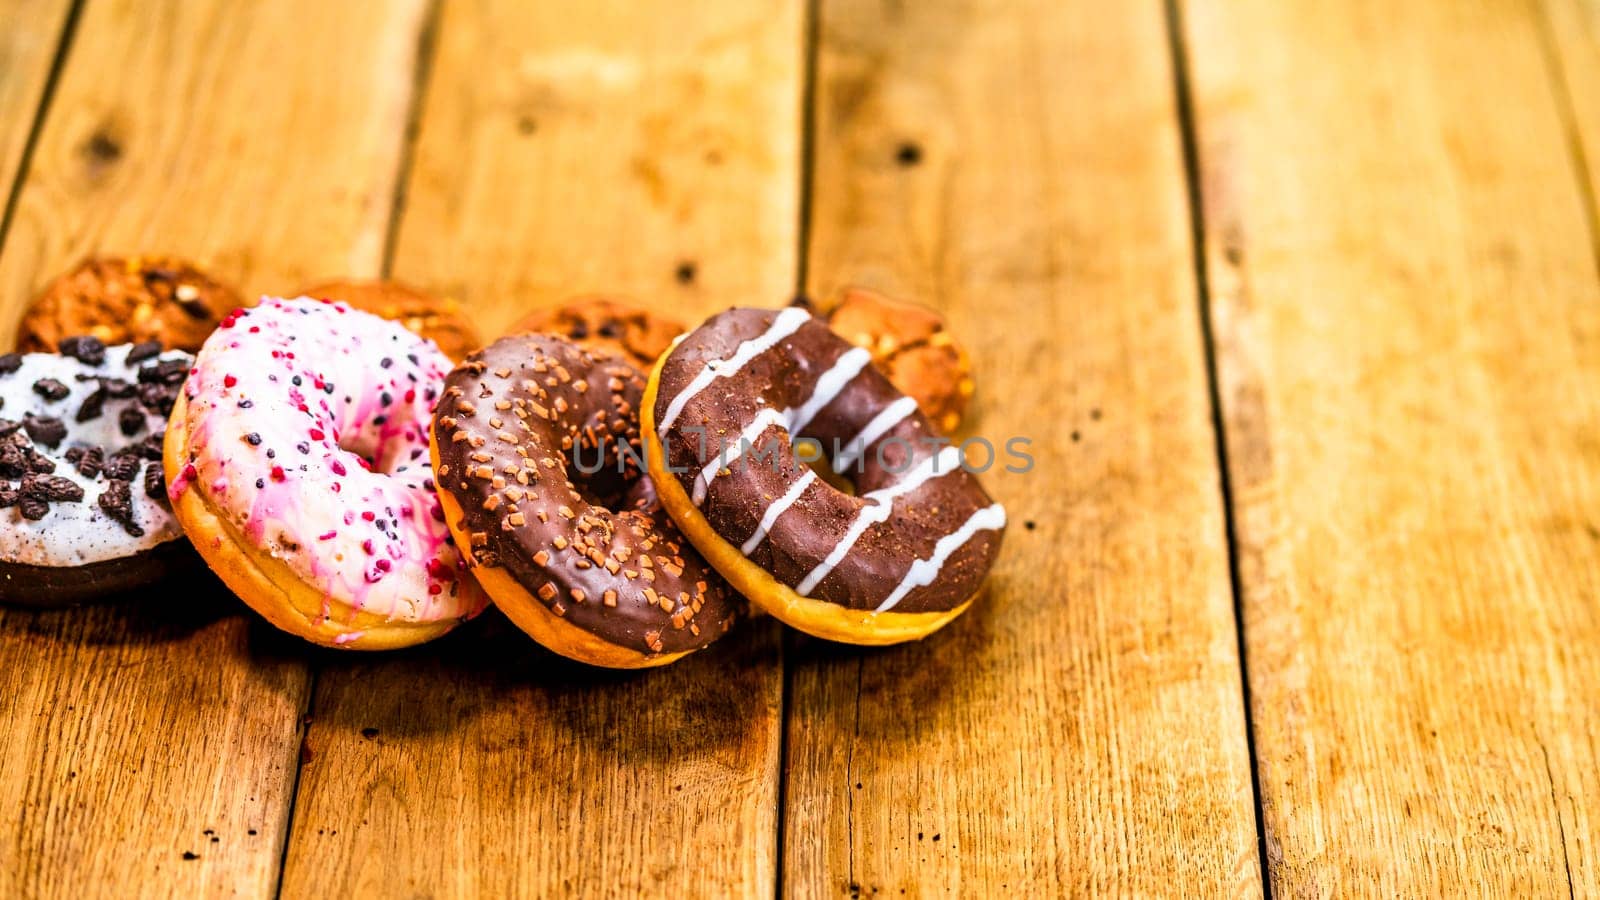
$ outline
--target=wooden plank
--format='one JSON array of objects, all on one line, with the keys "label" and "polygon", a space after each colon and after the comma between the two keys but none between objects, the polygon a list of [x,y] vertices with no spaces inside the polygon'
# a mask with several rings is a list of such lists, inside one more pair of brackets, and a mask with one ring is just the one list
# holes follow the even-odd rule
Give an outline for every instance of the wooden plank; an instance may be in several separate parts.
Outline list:
[{"label": "wooden plank", "polygon": [[[694,895],[756,896],[774,885],[781,676],[776,626],[750,623],[723,643],[663,670],[619,675],[558,662],[493,613],[433,646],[394,658],[337,657],[320,672],[285,875],[285,892],[295,897],[395,893],[447,896]],[[531,4],[500,1],[445,6],[395,258],[396,276],[462,298],[490,336],[532,307],[584,293],[620,291],[692,320],[726,304],[780,304],[793,291],[797,250],[803,4],[751,4],[727,0],[696,5],[692,16],[670,3]]]},{"label": "wooden plank", "polygon": [[1178,119],[1161,5],[1074,2],[904,4],[885,2],[824,4],[817,89],[811,288],[819,297],[853,281],[940,306],[973,352],[979,395],[970,431],[997,444],[1026,435],[1038,464],[1025,475],[992,470],[985,484],[1007,506],[1012,524],[986,596],[972,612],[923,643],[868,653],[807,645],[793,655],[784,882],[797,895],[1059,896],[1069,892],[1190,895],[1259,894],[1260,874],[1219,473],[1209,409]]},{"label": "wooden plank", "polygon": [[52,275],[90,252],[170,252],[201,260],[251,293],[291,290],[317,274],[375,275],[381,263],[409,103],[424,0],[387,0],[373,9],[317,8],[318,29],[304,28],[310,5],[274,3],[244,13],[227,4],[170,2],[139,10],[121,4],[91,5],[85,12],[13,221],[0,271],[0,343],[12,341],[17,312]]},{"label": "wooden plank", "polygon": [[1600,546],[1600,291],[1585,211],[1532,4],[1199,0],[1185,4],[1200,144],[1206,246],[1246,614],[1247,654],[1273,889],[1282,895],[1594,895],[1600,888],[1595,852],[1600,802],[1599,644]]},{"label": "wooden plank", "polygon": [[1542,0],[1546,29],[1547,51],[1555,57],[1553,79],[1558,99],[1566,116],[1574,153],[1584,170],[1584,190],[1591,207],[1590,223],[1596,254],[1600,257],[1600,3],[1595,0]]},{"label": "wooden plank", "polygon": [[[283,0],[269,4],[213,2],[87,4],[34,158],[0,264],[0,316],[8,341],[17,313],[43,281],[89,251],[171,251],[211,259],[222,273],[259,288],[281,288],[311,271],[377,269],[402,143],[416,47],[425,9],[421,0],[331,6],[318,0]],[[114,884],[186,895],[270,895],[277,883],[309,678],[300,650],[274,635],[214,582],[195,587],[166,586],[108,608],[54,613],[0,612],[0,794],[0,807],[10,811],[0,838],[0,896],[82,896]]]},{"label": "wooden plank", "polygon": [[[25,149],[43,99],[53,64],[61,47],[73,0],[0,0],[0,21],[6,24],[0,31],[0,198],[10,198],[14,179],[19,176]],[[5,201],[0,201],[1,212]]]}]

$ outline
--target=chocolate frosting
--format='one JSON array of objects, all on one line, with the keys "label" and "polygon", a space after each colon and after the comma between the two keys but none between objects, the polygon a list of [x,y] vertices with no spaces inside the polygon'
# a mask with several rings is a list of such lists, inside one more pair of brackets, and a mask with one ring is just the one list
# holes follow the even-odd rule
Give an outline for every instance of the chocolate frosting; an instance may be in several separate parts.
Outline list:
[{"label": "chocolate frosting", "polygon": [[[715,316],[685,337],[666,357],[653,410],[669,466],[718,535],[800,595],[854,609],[910,613],[947,611],[974,595],[999,553],[1005,514],[961,463],[960,454],[888,380],[870,365],[870,355],[837,335],[801,308],[781,310],[733,309]],[[797,459],[791,441],[795,436],[816,440],[834,470],[854,486],[855,496],[835,487]]]},{"label": "chocolate frosting", "polygon": [[434,415],[433,433],[440,461],[437,484],[463,508],[471,561],[476,566],[501,567],[556,615],[608,642],[649,655],[699,649],[731,628],[739,607],[736,596],[695,553],[659,505],[642,470],[638,410],[645,383],[640,371],[620,358],[589,351],[554,335],[522,334],[504,338],[471,355],[449,375]]}]

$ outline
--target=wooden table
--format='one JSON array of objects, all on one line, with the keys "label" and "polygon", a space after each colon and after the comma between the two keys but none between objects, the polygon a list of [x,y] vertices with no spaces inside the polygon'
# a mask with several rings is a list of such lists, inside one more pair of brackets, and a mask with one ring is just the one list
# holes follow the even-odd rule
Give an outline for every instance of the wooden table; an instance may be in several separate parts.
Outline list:
[{"label": "wooden table", "polygon": [[391,274],[469,302],[489,334],[530,308],[596,290],[628,294],[690,317],[863,283],[940,307],[975,353],[981,395],[966,434],[1031,438],[1036,470],[986,478],[1014,522],[984,601],[926,642],[878,651],[824,645],[758,620],[713,649],[660,672],[618,675],[559,662],[492,614],[435,645],[388,655],[319,652],[272,632],[230,595],[155,593],[68,614],[0,613],[0,897],[111,894],[342,896],[761,895],[1376,894],[1597,895],[1600,884],[1600,5],[1593,0],[1128,0],[883,0],[530,3],[517,0],[168,0],[0,0],[0,295],[5,330],[41,283],[88,252],[169,251],[200,258],[254,292],[284,292],[323,276]]}]

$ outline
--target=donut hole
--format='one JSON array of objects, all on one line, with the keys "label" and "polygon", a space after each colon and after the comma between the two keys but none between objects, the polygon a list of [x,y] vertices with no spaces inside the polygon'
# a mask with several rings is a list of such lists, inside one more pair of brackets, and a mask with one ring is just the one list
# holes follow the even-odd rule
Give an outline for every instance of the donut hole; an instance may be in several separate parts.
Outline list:
[{"label": "donut hole", "polygon": [[348,455],[354,456],[355,460],[346,460],[365,464],[366,468],[376,471],[387,471],[378,457],[378,444],[372,440],[354,440],[347,438],[338,441],[338,448]]},{"label": "donut hole", "polygon": [[340,430],[330,422],[320,421],[320,427],[332,434],[337,451],[345,456],[343,461],[347,467],[354,465],[376,472],[391,474],[407,470],[425,463],[425,451],[420,451],[415,437],[416,427],[409,423],[404,409],[396,404],[391,417],[381,422],[362,422],[356,427]]},{"label": "donut hole", "polygon": [[[625,452],[622,444],[616,441],[605,441],[600,450],[574,445],[574,451],[563,452],[561,459],[566,463],[565,475],[571,490],[577,492],[585,503],[598,508],[615,510],[629,507],[646,493],[653,503],[653,489],[642,469],[643,451],[630,441]],[[576,441],[580,432],[574,428],[568,435]]]},{"label": "donut hole", "polygon": [[845,475],[834,470],[833,461],[820,441],[815,438],[801,437],[794,440],[793,449],[796,461],[806,465],[819,478],[827,484],[849,496],[855,496],[857,492],[853,481]]}]

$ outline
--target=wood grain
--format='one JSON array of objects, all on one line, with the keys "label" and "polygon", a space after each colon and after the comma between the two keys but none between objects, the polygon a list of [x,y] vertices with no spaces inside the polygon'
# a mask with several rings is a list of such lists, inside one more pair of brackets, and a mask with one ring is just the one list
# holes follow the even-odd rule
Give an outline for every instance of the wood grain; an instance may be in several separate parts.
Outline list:
[{"label": "wood grain", "polygon": [[1596,254],[1600,258],[1600,0],[1542,0],[1545,25],[1546,52],[1553,56],[1552,81],[1561,113],[1566,117],[1571,149],[1582,171],[1582,185],[1591,207],[1590,226]]},{"label": "wood grain", "polygon": [[0,198],[9,198],[14,179],[21,176],[19,170],[30,134],[43,100],[51,68],[61,46],[72,5],[71,0],[0,0],[0,66]]},{"label": "wood grain", "polygon": [[[777,630],[770,622],[748,624],[727,641],[662,671],[613,674],[560,662],[493,613],[436,645],[391,659],[331,657],[320,672],[283,884],[292,897],[394,893],[447,896],[657,895],[759,896],[774,890],[781,676]],[[732,303],[774,305],[788,299],[796,276],[803,18],[801,4],[701,3],[691,13],[670,4],[537,5],[504,1],[446,4],[396,248],[394,275],[463,299],[490,335],[532,307],[595,291],[626,294],[688,320]]]},{"label": "wood grain", "polygon": [[1243,586],[1249,670],[1273,888],[1280,896],[1379,895],[1589,896],[1599,891],[1600,783],[1600,615],[1600,288],[1583,199],[1532,3],[1398,4],[1374,0],[1333,5],[1275,0],[1199,0],[1185,4],[1200,144],[1206,244]]},{"label": "wood grain", "polygon": [[[88,3],[30,168],[0,263],[0,318],[9,337],[17,314],[43,281],[89,251],[172,251],[212,259],[225,274],[265,288],[330,268],[376,271],[403,137],[410,77],[424,7],[416,0],[334,6],[312,0],[274,2]],[[270,896],[277,882],[309,678],[302,654],[253,617],[216,582],[168,585],[99,609],[52,613],[0,612],[0,806],[10,812],[0,833],[0,896],[86,896],[92,893]]]},{"label": "wood grain", "polygon": [[322,273],[372,275],[381,264],[411,93],[424,0],[388,0],[376,6],[316,8],[317,28],[304,27],[312,6],[298,2],[253,4],[247,11],[210,1],[156,3],[140,9],[121,1],[87,6],[0,261],[0,344],[12,340],[17,312],[50,277],[90,252],[168,252],[200,260],[251,294],[292,290]]},{"label": "wood grain", "polygon": [[886,2],[824,4],[819,43],[811,287],[820,296],[853,281],[940,307],[973,352],[979,400],[971,431],[1001,446],[1012,436],[1029,437],[1036,467],[1024,475],[993,469],[984,483],[1009,509],[1007,542],[985,596],[971,613],[922,643],[876,652],[802,645],[793,656],[784,878],[794,895],[1058,896],[1070,893],[1259,895],[1260,875],[1218,464],[1209,408],[1177,112],[1161,5],[1075,2],[903,4]]}]

